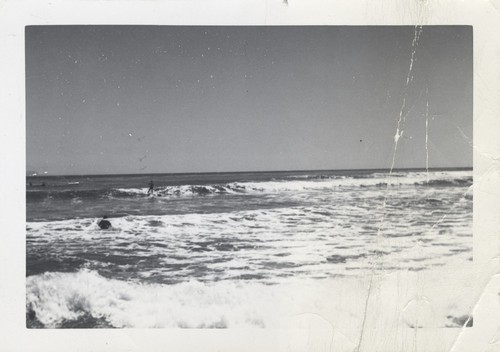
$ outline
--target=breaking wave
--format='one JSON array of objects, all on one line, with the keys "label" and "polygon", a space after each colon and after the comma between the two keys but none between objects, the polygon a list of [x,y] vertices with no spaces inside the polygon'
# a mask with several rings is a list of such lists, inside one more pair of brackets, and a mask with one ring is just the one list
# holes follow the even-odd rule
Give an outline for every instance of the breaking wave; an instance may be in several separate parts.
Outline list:
[{"label": "breaking wave", "polygon": [[[258,193],[271,193],[293,191],[334,189],[340,187],[385,187],[389,186],[454,187],[466,187],[472,185],[472,172],[466,171],[462,172],[433,172],[428,174],[424,172],[406,173],[395,173],[391,175],[381,173],[377,174],[350,176],[317,175],[296,177],[292,179],[278,180],[263,182],[238,182],[223,184],[199,185],[182,185],[157,187],[154,195],[158,197],[171,197]],[[118,188],[114,189],[66,190],[27,190],[27,201],[68,200],[83,200],[121,198],[143,198],[148,197],[147,188]]]},{"label": "breaking wave", "polygon": [[[278,313],[273,302],[274,294],[263,296],[261,291],[266,289],[265,285],[256,283],[244,284],[227,281],[210,284],[202,283],[194,280],[174,285],[148,284],[106,278],[93,271],[83,269],[74,273],[53,272],[27,277],[27,315],[28,327],[44,327],[51,328],[75,326],[85,327],[85,322],[100,323],[101,327],[200,328],[256,327],[261,328],[274,322],[275,317],[266,312],[272,311]],[[260,296],[259,302],[255,301]]]},{"label": "breaking wave", "polygon": [[[53,272],[27,277],[26,315],[28,328],[219,328],[281,328],[297,322],[299,327],[306,311],[313,315],[321,311],[328,321],[355,326],[360,325],[363,315],[362,304],[367,283],[366,278],[354,279],[295,282],[287,284],[269,285],[252,282],[224,281],[204,283],[193,280],[172,285],[143,283],[105,278],[96,272],[83,269],[73,273]],[[467,312],[471,311],[466,295],[454,296],[453,304],[449,302],[449,297],[441,293],[442,282],[449,283],[457,276],[444,271],[426,275],[428,293],[434,299],[430,302],[418,302],[420,307],[408,306],[408,302],[414,301],[416,273],[410,272],[403,275],[385,275],[379,278],[380,297],[394,296],[399,298],[392,300],[382,300],[381,310],[394,319],[391,323],[411,327],[418,321],[418,325],[432,327],[454,327],[471,326]],[[367,324],[374,327],[378,322],[376,318]],[[467,278],[467,271],[458,271]],[[332,304],[337,308],[332,311]]]}]

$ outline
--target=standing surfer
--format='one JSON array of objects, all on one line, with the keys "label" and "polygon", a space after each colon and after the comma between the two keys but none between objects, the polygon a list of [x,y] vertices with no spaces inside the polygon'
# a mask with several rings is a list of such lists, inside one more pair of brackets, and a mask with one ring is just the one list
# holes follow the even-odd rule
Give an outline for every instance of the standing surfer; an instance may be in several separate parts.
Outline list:
[{"label": "standing surfer", "polygon": [[153,193],[154,191],[154,186],[153,181],[150,181],[149,186],[148,193],[147,191],[148,196],[150,194],[155,194]]}]

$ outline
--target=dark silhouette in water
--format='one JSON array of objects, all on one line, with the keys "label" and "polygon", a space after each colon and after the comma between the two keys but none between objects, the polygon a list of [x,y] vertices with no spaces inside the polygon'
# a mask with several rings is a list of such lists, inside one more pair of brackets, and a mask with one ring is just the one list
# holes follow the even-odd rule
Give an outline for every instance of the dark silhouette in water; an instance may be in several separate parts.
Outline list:
[{"label": "dark silhouette in water", "polygon": [[110,222],[111,221],[106,220],[107,218],[107,216],[103,216],[103,219],[99,221],[98,226],[102,229],[108,229],[112,226]]},{"label": "dark silhouette in water", "polygon": [[148,194],[153,194],[154,190],[154,186],[153,181],[150,181],[149,186],[149,188],[147,194],[150,195]]}]

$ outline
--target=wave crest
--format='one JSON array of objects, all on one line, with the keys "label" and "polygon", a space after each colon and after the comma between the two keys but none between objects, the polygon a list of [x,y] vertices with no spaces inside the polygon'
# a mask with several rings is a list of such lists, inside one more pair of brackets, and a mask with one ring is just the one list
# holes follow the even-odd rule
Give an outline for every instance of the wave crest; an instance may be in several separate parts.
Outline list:
[{"label": "wave crest", "polygon": [[[174,197],[256,193],[271,193],[291,191],[334,189],[340,187],[350,187],[354,188],[400,186],[447,187],[466,187],[472,185],[472,172],[433,172],[428,174],[424,172],[406,173],[396,173],[392,175],[384,174],[375,174],[356,176],[341,176],[323,175],[305,176],[296,179],[276,180],[265,182],[238,182],[222,184],[164,186],[157,188],[154,195],[158,197]],[[80,201],[84,200],[103,199],[143,198],[148,197],[147,188],[118,188],[114,189],[68,190],[39,190],[27,192],[27,201],[74,200]]]},{"label": "wave crest", "polygon": [[[191,281],[173,285],[145,284],[104,278],[96,272],[83,269],[75,273],[53,272],[27,277],[27,307],[28,327],[36,327],[57,328],[71,326],[78,326],[78,322],[91,321],[93,325],[97,320],[105,327],[191,328],[265,327],[264,316],[266,309],[252,309],[253,299],[264,286],[263,284],[239,285],[233,282],[222,282],[211,285],[196,281]],[[265,300],[259,303],[266,308]],[[267,308],[271,309],[271,302]]]}]

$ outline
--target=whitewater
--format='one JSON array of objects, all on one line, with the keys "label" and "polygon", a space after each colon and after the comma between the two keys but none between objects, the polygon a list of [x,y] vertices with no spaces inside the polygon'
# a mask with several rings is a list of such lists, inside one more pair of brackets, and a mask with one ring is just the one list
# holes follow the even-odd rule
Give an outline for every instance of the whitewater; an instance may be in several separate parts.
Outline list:
[{"label": "whitewater", "polygon": [[[26,267],[26,320],[28,328],[286,328],[297,316],[317,314],[330,323],[358,328],[363,324],[389,324],[405,327],[453,327],[472,326],[472,300],[466,285],[472,281],[472,170],[457,170],[401,170],[391,173],[381,170],[318,171],[247,173],[86,176],[63,176],[42,178],[29,177],[27,190]],[[374,282],[378,301],[373,303],[380,311],[377,321],[363,322],[367,295]],[[105,214],[113,225],[110,230],[101,230],[96,223]],[[147,196],[149,180],[155,183],[154,196]]]}]

